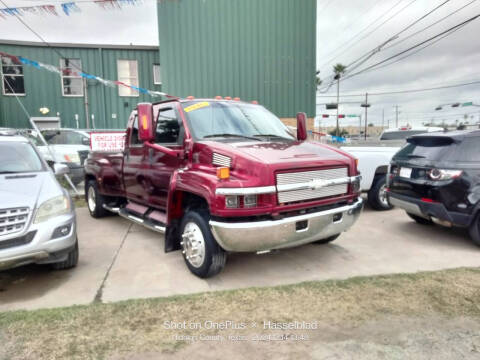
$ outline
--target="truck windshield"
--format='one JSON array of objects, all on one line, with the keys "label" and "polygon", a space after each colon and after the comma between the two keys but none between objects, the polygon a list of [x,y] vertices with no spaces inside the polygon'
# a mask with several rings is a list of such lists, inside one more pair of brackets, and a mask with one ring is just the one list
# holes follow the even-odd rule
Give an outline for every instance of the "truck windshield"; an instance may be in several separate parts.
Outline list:
[{"label": "truck windshield", "polygon": [[0,174],[31,172],[37,172],[43,170],[42,162],[30,143],[20,142],[5,142],[0,144]]},{"label": "truck windshield", "polygon": [[196,102],[192,101],[183,103],[183,108],[186,114],[190,129],[195,139],[227,138],[231,141],[244,141],[261,140],[264,138],[271,138],[289,140],[296,140],[289,129],[282,123],[280,119],[261,106],[257,105],[238,102],[226,101],[224,102],[220,101],[210,102],[204,101]]}]

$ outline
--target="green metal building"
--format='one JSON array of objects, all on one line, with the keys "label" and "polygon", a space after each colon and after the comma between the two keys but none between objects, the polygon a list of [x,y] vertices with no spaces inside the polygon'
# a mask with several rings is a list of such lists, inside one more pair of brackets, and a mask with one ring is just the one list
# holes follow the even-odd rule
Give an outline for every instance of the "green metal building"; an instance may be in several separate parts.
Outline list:
[{"label": "green metal building", "polygon": [[281,118],[293,118],[298,111],[307,112],[309,117],[315,117],[316,26],[316,0],[170,0],[158,2],[158,13],[160,56],[163,72],[163,91],[184,97],[190,95],[197,97],[229,96],[241,98],[245,100],[257,100]]},{"label": "green metal building", "polygon": [[[60,117],[62,127],[82,128],[125,128],[129,114],[138,102],[160,99],[122,87],[108,87],[95,80],[85,80],[76,76],[70,76],[78,70],[110,80],[117,80],[155,91],[162,91],[159,69],[159,56],[158,47],[140,46],[123,46],[83,44],[51,44],[53,49],[39,43],[0,40],[0,51],[57,67],[62,69],[62,75],[32,66],[24,65],[19,67],[11,63],[3,56],[0,71],[2,77],[0,99],[0,127],[30,128],[27,115],[19,103],[23,104],[30,117]],[[39,111],[44,107],[50,111],[45,115]],[[4,77],[11,81],[7,85]]]}]

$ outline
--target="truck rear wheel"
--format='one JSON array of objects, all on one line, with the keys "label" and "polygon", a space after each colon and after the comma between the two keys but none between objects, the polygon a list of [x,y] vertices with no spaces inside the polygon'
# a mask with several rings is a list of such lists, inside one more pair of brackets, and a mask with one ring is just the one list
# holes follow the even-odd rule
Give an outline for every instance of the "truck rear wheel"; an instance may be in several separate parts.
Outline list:
[{"label": "truck rear wheel", "polygon": [[389,203],[387,196],[386,189],[387,188],[386,183],[386,175],[377,175],[374,179],[373,184],[371,188],[368,193],[368,202],[373,209],[382,211],[383,210],[389,210],[394,207]]},{"label": "truck rear wheel", "polygon": [[201,278],[209,278],[221,272],[225,265],[226,261],[226,253],[218,244],[211,233],[209,225],[209,215],[207,211],[203,210],[191,210],[186,213],[182,220],[180,228],[182,253],[187,266],[192,273]]},{"label": "truck rear wheel", "polygon": [[473,241],[476,245],[480,246],[480,211],[476,216],[469,228],[470,235]]},{"label": "truck rear wheel", "polygon": [[90,215],[95,218],[100,218],[108,215],[110,213],[102,206],[106,203],[104,197],[99,193],[97,184],[96,180],[89,180],[85,187],[85,198]]}]

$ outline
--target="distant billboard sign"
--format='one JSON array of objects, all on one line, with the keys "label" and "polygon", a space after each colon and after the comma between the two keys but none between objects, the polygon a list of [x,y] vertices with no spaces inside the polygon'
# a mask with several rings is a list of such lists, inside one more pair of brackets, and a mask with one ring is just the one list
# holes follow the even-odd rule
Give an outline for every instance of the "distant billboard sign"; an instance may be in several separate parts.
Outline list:
[{"label": "distant billboard sign", "polygon": [[123,151],[124,149],[126,132],[91,132],[90,135],[90,146],[92,151],[104,151],[108,152]]}]

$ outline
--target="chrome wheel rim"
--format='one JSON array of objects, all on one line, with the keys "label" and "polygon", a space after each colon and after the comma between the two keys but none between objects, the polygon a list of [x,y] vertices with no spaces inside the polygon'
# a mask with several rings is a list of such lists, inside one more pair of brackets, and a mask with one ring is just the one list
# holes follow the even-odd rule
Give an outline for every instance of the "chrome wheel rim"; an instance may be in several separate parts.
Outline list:
[{"label": "chrome wheel rim", "polygon": [[387,190],[386,192],[387,187],[386,184],[382,186],[379,191],[379,199],[380,201],[384,207],[389,207],[390,205],[388,201],[387,194]]},{"label": "chrome wheel rim", "polygon": [[202,231],[197,224],[193,222],[190,222],[185,225],[182,236],[182,240],[181,244],[183,249],[183,253],[185,257],[189,264],[196,268],[201,267],[204,262],[205,256],[205,242]]},{"label": "chrome wheel rim", "polygon": [[95,211],[96,203],[96,199],[95,190],[91,185],[88,190],[88,206],[90,211],[93,212]]}]

